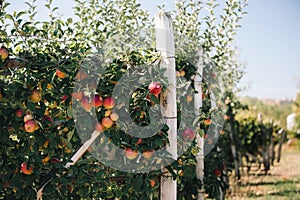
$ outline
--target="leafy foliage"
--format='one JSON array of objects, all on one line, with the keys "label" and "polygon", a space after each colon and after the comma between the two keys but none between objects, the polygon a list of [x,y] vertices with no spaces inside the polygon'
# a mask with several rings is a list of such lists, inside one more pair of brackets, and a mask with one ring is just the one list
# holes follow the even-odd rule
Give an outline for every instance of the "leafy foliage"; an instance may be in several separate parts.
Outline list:
[{"label": "leafy foliage", "polygon": [[[92,156],[104,143],[115,144],[124,149],[129,148],[142,152],[146,150],[160,148],[168,144],[167,135],[168,127],[165,126],[151,138],[140,140],[123,132],[114,125],[101,133],[109,138],[105,142],[102,136],[91,147],[76,164],[68,168],[64,167],[74,153],[80,146],[83,138],[76,127],[76,120],[72,108],[77,102],[83,113],[96,112],[98,121],[102,120],[110,109],[92,106],[92,100],[96,94],[104,98],[110,97],[119,80],[131,69],[141,65],[147,66],[147,70],[139,72],[145,75],[144,85],[137,86],[129,103],[131,116],[138,125],[148,124],[151,112],[159,102],[159,98],[148,93],[147,85],[153,81],[160,82],[165,90],[168,84],[161,76],[157,77],[152,74],[162,74],[163,70],[157,66],[160,58],[153,45],[153,24],[148,15],[136,1],[122,0],[106,1],[91,1],[76,0],[76,5],[73,10],[76,18],[63,20],[54,14],[58,8],[53,6],[52,0],[47,0],[45,6],[49,12],[49,21],[37,21],[36,0],[26,1],[27,8],[20,12],[7,13],[8,2],[0,1],[0,44],[8,49],[9,57],[0,61],[0,145],[1,149],[0,164],[2,169],[0,173],[1,183],[0,197],[11,199],[34,199],[39,188],[47,182],[43,194],[44,199],[112,198],[131,199],[151,198],[158,199],[159,178],[163,176],[160,170],[142,174],[125,173],[106,166]],[[201,125],[197,134],[203,135],[209,127],[203,122],[211,116],[210,91],[222,91],[217,88],[209,88],[209,80],[223,79],[230,90],[242,74],[239,65],[234,58],[235,49],[230,45],[247,1],[227,0],[220,23],[216,23],[215,10],[218,6],[214,0],[203,3],[198,1],[183,1],[176,4],[177,12],[171,13],[174,17],[174,30],[178,44],[176,48],[176,69],[188,81],[193,81],[198,57],[196,56],[195,47],[204,46],[206,63],[204,77],[208,84],[203,86],[205,98],[203,109],[203,116],[197,116]],[[201,184],[195,176],[195,157],[198,151],[194,140],[192,146],[176,161],[167,167],[174,179],[178,179],[178,199],[194,199]],[[227,174],[224,163],[224,153],[219,149],[227,143],[222,138],[216,147],[206,159],[206,189],[210,196],[217,198],[220,186],[223,191],[228,187],[226,180]],[[94,68],[84,68],[86,60],[96,53],[101,58],[114,58]],[[123,159],[117,160],[118,164],[126,166],[140,158],[140,167],[143,168],[143,163],[152,162],[151,158],[139,157],[133,161],[127,158],[122,151]],[[26,132],[24,117],[30,117],[35,122],[34,133]],[[189,109],[179,108],[178,113],[183,116],[193,111],[191,102]],[[84,122],[89,127],[93,127],[98,122],[87,117]],[[199,20],[203,7],[209,7],[209,14]],[[185,91],[186,83],[184,80],[178,87],[179,91]],[[117,102],[121,110],[125,102]],[[85,108],[82,97],[85,97],[87,106]],[[129,43],[135,43],[135,52]],[[154,165],[163,165],[162,160]],[[126,86],[134,85],[133,81]],[[24,162],[27,169],[22,168]],[[86,132],[92,132],[88,127]],[[191,95],[196,92],[192,90]],[[215,170],[220,170],[220,174]]]}]

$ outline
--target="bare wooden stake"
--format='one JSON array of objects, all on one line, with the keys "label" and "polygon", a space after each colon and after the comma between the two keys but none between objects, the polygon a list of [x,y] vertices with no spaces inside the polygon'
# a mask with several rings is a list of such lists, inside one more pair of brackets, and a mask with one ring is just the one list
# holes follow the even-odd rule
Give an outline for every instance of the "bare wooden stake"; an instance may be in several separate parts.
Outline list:
[{"label": "bare wooden stake", "polygon": [[[172,19],[166,12],[160,11],[155,17],[156,39],[156,48],[161,54],[162,58],[161,63],[161,67],[167,69],[164,75],[168,78],[169,86],[165,94],[162,95],[161,102],[161,106],[162,116],[166,118],[166,124],[169,126],[168,137],[170,144],[167,148],[167,150],[172,156],[174,160],[177,160],[177,116],[176,93],[176,81],[175,58],[175,49],[173,32],[172,27]],[[177,194],[177,187],[176,180],[172,180],[172,176],[165,167],[162,171],[166,172],[166,176],[161,178],[160,197],[161,200],[176,200]]]}]

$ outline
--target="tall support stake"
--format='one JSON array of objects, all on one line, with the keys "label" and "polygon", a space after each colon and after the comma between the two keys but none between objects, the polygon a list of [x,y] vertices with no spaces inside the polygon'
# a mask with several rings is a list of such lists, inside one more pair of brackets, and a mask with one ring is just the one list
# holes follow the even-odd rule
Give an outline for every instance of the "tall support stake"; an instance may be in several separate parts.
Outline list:
[{"label": "tall support stake", "polygon": [[[172,18],[166,13],[160,10],[155,17],[156,39],[156,48],[160,53],[162,57],[161,64],[161,68],[167,68],[164,75],[168,78],[169,86],[166,91],[162,96],[161,101],[161,107],[162,115],[166,120],[166,124],[169,126],[168,137],[170,143],[167,147],[167,151],[171,154],[173,159],[177,161],[177,116],[176,93],[176,81],[175,58],[175,49],[173,32],[172,25]],[[176,180],[173,180],[171,175],[165,167],[163,171],[166,176],[161,178],[160,197],[161,200],[176,200],[177,194],[177,187]]]},{"label": "tall support stake", "polygon": [[[199,59],[197,65],[197,70],[194,81],[194,84],[195,90],[199,93],[195,93],[194,103],[195,113],[196,115],[200,115],[200,108],[202,108],[202,89],[203,61],[203,49],[201,46],[199,50],[198,49],[198,53]],[[197,163],[196,167],[197,179],[201,181],[201,186],[198,190],[198,195],[197,199],[200,200],[204,200],[204,172],[204,138],[202,137],[198,134],[196,134],[197,148],[198,146],[200,150],[196,156]]]}]

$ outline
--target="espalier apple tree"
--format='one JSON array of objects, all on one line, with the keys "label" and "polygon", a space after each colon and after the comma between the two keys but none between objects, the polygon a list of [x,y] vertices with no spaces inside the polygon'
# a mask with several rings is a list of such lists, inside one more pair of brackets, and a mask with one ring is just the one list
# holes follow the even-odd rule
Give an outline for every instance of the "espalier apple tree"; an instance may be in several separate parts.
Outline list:
[{"label": "espalier apple tree", "polygon": [[[149,163],[156,169],[165,168],[163,160],[154,160],[155,150],[160,149],[168,144],[167,126],[162,126],[160,130],[150,137],[143,138],[126,133],[118,128],[118,123],[125,117],[116,111],[129,107],[130,118],[139,126],[146,127],[156,113],[161,97],[168,88],[168,84],[163,76],[153,76],[164,72],[157,65],[161,58],[154,46],[154,24],[148,13],[134,0],[93,1],[75,0],[76,4],[73,10],[76,18],[61,19],[57,14],[57,7],[53,6],[52,0],[47,0],[44,5],[49,15],[48,20],[42,21],[38,20],[37,0],[25,1],[26,8],[19,12],[8,13],[7,8],[12,5],[7,1],[0,1],[0,19],[1,23],[0,38],[0,143],[1,186],[0,197],[7,199],[35,199],[39,189],[43,187],[43,199],[64,199],[95,198],[108,199],[116,197],[122,199],[159,199],[159,181],[163,175],[161,170],[154,170],[148,173],[127,173],[108,166],[91,155],[104,152],[108,158],[117,153],[111,150],[112,145],[116,145],[124,150],[120,154],[122,159],[106,161],[119,166],[129,167],[133,163],[138,163],[140,171]],[[183,155],[166,167],[178,184],[177,199],[195,199],[198,195],[198,189],[205,185],[206,193],[215,198],[222,196],[226,189],[224,179],[227,170],[222,161],[224,154],[217,154],[218,164],[215,157],[208,157],[205,161],[205,180],[198,180],[195,170],[196,166],[196,156],[199,150],[195,142],[196,134],[208,138],[207,145],[216,142],[206,134],[211,123],[211,99],[222,99],[223,92],[212,83],[226,82],[224,90],[232,90],[242,74],[240,66],[235,57],[236,50],[232,45],[238,24],[244,12],[246,1],[227,0],[225,5],[218,5],[215,0],[195,1],[191,0],[176,2],[176,9],[170,13],[173,19],[176,50],[175,56],[177,75],[181,80],[177,86],[179,92],[186,93],[187,81],[193,82],[196,74],[195,51],[199,45],[203,47],[205,60],[201,115],[194,119],[189,119],[200,125],[196,131],[189,128],[192,123],[186,124],[187,128],[178,131],[178,138],[191,144]],[[68,168],[64,167],[94,129],[101,133],[99,137],[77,163]],[[143,77],[143,84],[138,85],[136,79],[122,81],[129,71],[140,66],[148,66],[137,72]],[[128,101],[120,101],[113,96],[114,88],[121,84],[127,95]],[[187,116],[194,110],[178,105],[178,116]],[[193,102],[193,94],[198,92],[193,87],[183,99],[187,102]],[[84,126],[79,127],[76,116],[85,115],[80,120]],[[98,56],[99,60],[90,65],[85,64],[88,60],[92,61]],[[224,9],[219,18],[216,13],[219,7]],[[88,113],[96,113],[96,119],[92,118]],[[179,117],[178,124],[184,124],[184,120]],[[132,130],[130,126],[124,126],[128,131]],[[104,56],[111,59],[100,60]],[[79,135],[83,131],[87,135]],[[134,91],[128,90],[134,86]],[[213,98],[210,91],[214,91]],[[134,44],[135,48],[129,45]]]}]

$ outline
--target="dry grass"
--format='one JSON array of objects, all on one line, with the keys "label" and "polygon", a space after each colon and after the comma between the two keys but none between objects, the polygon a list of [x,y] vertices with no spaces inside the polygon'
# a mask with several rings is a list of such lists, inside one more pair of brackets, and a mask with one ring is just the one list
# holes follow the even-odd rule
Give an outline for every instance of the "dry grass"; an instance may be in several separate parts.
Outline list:
[{"label": "dry grass", "polygon": [[300,200],[300,151],[296,144],[292,147],[285,145],[283,149],[282,159],[280,163],[276,163],[272,166],[268,176],[264,176],[264,171],[253,171],[248,175],[243,175],[241,182],[241,187],[239,187],[233,183],[231,183],[231,187],[229,191],[228,200],[293,200]]}]

